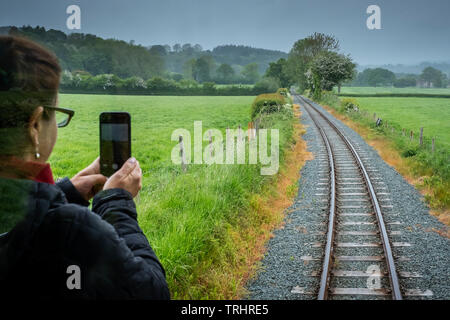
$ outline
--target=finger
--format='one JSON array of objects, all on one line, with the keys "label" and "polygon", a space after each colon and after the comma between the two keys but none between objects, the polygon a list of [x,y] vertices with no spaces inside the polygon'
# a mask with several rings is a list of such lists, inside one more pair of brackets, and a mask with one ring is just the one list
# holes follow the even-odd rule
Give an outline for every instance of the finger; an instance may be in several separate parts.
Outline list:
[{"label": "finger", "polygon": [[81,176],[85,176],[89,175],[98,174],[100,173],[100,157],[97,157],[90,165],[81,171],[76,175]]},{"label": "finger", "polygon": [[93,186],[98,185],[104,185],[106,183],[107,179],[107,177],[106,177],[101,174],[93,174],[95,175],[86,176],[86,178],[89,178]]},{"label": "finger", "polygon": [[129,159],[123,164],[123,165],[120,170],[119,170],[112,176],[116,175],[122,178],[128,176],[135,168],[138,164],[136,159],[133,157]]},{"label": "finger", "polygon": [[90,169],[92,175],[93,174],[99,174],[100,172],[100,157],[97,157],[91,164],[88,168]]},{"label": "finger", "polygon": [[140,166],[138,161],[136,166],[131,173],[132,176],[136,178],[141,178],[142,174],[142,171],[140,167]]}]

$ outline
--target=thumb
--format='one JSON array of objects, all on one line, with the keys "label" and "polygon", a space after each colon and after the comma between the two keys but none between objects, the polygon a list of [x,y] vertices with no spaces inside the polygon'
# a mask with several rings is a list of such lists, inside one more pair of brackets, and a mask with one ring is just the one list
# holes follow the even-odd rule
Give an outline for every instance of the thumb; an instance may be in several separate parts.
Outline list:
[{"label": "thumb", "polygon": [[116,172],[119,175],[123,177],[125,177],[127,176],[133,171],[137,164],[137,160],[133,157],[131,158],[130,158],[125,162],[120,170]]}]

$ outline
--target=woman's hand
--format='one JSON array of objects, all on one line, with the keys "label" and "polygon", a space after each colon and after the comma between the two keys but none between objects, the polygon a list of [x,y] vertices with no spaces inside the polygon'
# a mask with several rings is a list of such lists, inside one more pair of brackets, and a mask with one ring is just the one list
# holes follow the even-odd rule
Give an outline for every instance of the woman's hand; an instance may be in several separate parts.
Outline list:
[{"label": "woman's hand", "polygon": [[103,188],[103,190],[111,189],[116,188],[120,188],[130,192],[133,197],[134,198],[142,187],[142,171],[140,167],[139,162],[134,158],[129,158],[124,164],[121,169],[116,172],[108,179]]},{"label": "woman's hand", "polygon": [[85,200],[89,201],[96,193],[100,191],[107,180],[107,178],[100,173],[100,161],[98,157],[94,162],[84,169],[71,179],[72,183],[77,190],[83,197]]}]

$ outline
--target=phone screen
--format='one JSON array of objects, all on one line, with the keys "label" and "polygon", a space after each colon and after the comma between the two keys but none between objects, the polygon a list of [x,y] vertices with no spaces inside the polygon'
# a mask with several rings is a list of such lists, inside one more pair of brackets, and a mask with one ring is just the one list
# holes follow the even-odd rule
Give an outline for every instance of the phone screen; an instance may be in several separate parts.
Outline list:
[{"label": "phone screen", "polygon": [[[120,169],[125,162],[131,155],[130,132],[129,118],[122,116],[110,116],[105,119],[100,121],[100,157],[101,173],[106,176],[110,176],[119,169]],[[126,123],[122,122],[126,121]]]}]

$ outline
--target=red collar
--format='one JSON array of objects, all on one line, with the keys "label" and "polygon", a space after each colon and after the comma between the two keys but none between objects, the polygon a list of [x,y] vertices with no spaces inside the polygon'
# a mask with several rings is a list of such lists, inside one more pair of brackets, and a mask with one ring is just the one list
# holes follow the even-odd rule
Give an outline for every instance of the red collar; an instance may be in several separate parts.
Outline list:
[{"label": "red collar", "polygon": [[2,170],[13,173],[19,177],[19,178],[33,180],[37,182],[42,182],[50,184],[55,184],[50,164],[46,163],[42,163],[33,161],[25,161],[20,159],[16,157],[9,157],[1,159],[0,165],[2,166]]}]

